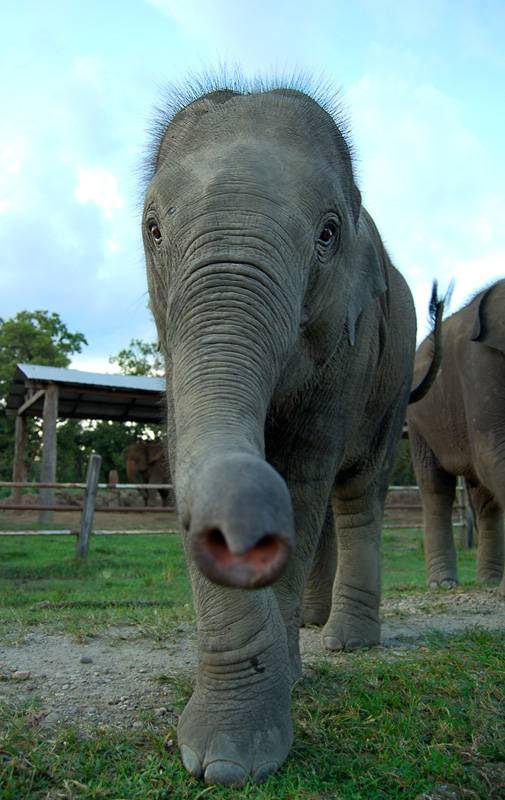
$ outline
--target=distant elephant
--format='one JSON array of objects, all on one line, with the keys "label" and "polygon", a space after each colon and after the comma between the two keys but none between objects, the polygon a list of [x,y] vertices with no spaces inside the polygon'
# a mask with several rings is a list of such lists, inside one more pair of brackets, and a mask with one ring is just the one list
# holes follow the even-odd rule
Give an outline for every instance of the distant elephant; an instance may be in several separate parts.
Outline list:
[{"label": "distant elephant", "polygon": [[[165,445],[138,441],[130,444],[127,449],[126,456],[126,468],[128,479],[131,483],[158,484],[170,483],[170,478]],[[170,492],[166,489],[152,490],[139,489],[144,501],[144,505],[153,507],[156,503],[156,493],[159,492],[162,502],[162,506],[167,506]]]},{"label": "distant elephant", "polygon": [[[477,581],[501,582],[500,593],[505,595],[503,510],[505,506],[505,281],[501,280],[479,294],[462,309],[443,322],[442,330],[444,348],[440,372],[428,394],[417,405],[409,407],[408,420],[413,461],[424,507],[425,525],[425,551],[428,586],[449,588],[458,583],[457,562],[451,523],[457,476],[465,476],[478,526]],[[415,359],[415,377],[421,375],[430,358],[430,342],[429,337],[420,346]]]},{"label": "distant elephant", "polygon": [[249,779],[259,782],[275,771],[288,755],[293,737],[290,709],[291,686],[301,673],[299,630],[302,595],[313,565],[332,576],[321,584],[319,603],[331,612],[321,635],[327,650],[350,650],[379,643],[380,560],[379,555],[381,522],[388,481],[402,427],[411,384],[416,332],[414,304],[405,281],[392,265],[355,184],[349,148],[336,118],[301,90],[282,88],[257,92],[218,90],[194,98],[184,107],[172,109],[158,122],[143,213],[143,231],[151,306],[166,364],[169,456],[198,623],[199,668],[195,691],[179,721],[178,738],[183,762],[190,773],[212,783],[241,786]]}]

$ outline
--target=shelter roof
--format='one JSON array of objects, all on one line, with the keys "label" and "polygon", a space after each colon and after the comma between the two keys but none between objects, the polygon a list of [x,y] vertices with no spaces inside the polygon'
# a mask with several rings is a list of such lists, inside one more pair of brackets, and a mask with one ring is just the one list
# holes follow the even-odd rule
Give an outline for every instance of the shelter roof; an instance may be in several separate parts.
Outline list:
[{"label": "shelter roof", "polygon": [[[22,407],[26,405],[23,413],[32,416],[43,416],[44,391],[49,384],[58,386],[58,418],[98,419],[158,423],[164,421],[163,396],[165,389],[164,378],[156,377],[94,373],[57,367],[29,364],[18,364],[7,399],[6,410],[7,414],[17,414]],[[33,397],[33,402],[27,404]]]}]

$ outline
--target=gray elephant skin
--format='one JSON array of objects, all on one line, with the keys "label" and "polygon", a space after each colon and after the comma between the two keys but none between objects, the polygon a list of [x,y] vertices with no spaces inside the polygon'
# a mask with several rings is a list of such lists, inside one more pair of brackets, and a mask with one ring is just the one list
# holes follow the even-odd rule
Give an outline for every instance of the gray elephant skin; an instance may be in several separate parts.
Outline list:
[{"label": "gray elephant skin", "polygon": [[[157,484],[170,483],[170,478],[166,450],[166,446],[160,443],[137,441],[129,444],[126,453],[126,469],[128,480],[132,483]],[[145,505],[155,506],[157,491],[160,495],[163,507],[168,506],[169,496],[169,489],[140,490]]]},{"label": "gray elephant skin", "polygon": [[[505,281],[500,280],[474,297],[467,305],[442,323],[444,347],[440,371],[432,387],[423,400],[408,409],[408,420],[413,461],[424,509],[425,525],[425,551],[428,586],[450,588],[458,583],[457,560],[452,529],[452,510],[458,475],[466,479],[478,524],[477,581],[500,583],[499,592],[505,595],[504,562],[505,455]],[[431,356],[431,344],[429,336],[420,346],[415,359],[415,377],[420,377]]]},{"label": "gray elephant skin", "polygon": [[284,762],[293,740],[290,706],[291,686],[301,673],[299,642],[302,596],[305,622],[323,622],[322,643],[327,650],[350,650],[379,643],[380,533],[384,499],[409,397],[417,326],[412,298],[405,281],[391,263],[354,180],[349,147],[337,119],[312,98],[298,89],[283,88],[253,92],[214,89],[167,113],[157,124],[143,212],[143,232],[151,306],[166,364],[169,459],[197,617],[199,663],[195,690],[178,723],[178,740],[185,768],[207,782],[234,785],[261,781]]}]

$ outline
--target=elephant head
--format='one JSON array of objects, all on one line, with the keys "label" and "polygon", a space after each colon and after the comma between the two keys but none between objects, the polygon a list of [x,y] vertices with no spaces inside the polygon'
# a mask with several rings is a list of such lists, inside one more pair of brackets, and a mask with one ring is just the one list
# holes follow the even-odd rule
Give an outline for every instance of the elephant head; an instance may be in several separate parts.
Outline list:
[{"label": "elephant head", "polygon": [[139,441],[131,443],[127,448],[126,457],[126,470],[128,479],[131,483],[144,482],[149,482],[150,473],[154,465],[162,459],[165,451],[163,445]]},{"label": "elephant head", "polygon": [[[355,184],[348,145],[332,116],[310,97],[295,89],[281,89],[253,94],[219,90],[200,97],[175,114],[156,142],[143,213],[143,232],[151,305],[166,363],[171,469],[181,521],[193,560],[210,579],[223,584],[253,588],[272,582],[286,565],[295,544],[290,495],[282,475],[269,464],[265,448],[265,429],[271,408],[300,396],[337,353],[353,347],[363,311],[385,290],[380,239],[371,220],[361,206],[361,196]],[[346,394],[345,378],[336,376],[337,392]]]}]

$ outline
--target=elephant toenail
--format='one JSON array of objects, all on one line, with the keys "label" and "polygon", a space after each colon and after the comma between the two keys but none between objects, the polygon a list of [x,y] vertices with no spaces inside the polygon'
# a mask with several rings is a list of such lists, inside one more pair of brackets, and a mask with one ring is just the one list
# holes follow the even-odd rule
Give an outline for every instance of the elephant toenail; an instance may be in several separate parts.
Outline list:
[{"label": "elephant toenail", "polygon": [[325,636],[323,639],[323,644],[324,648],[330,650],[335,651],[339,651],[343,649],[341,641],[335,637]]},{"label": "elephant toenail", "polygon": [[203,773],[200,760],[192,749],[183,744],[180,747],[181,758],[184,766],[188,772],[197,778],[201,778]]},{"label": "elephant toenail", "polygon": [[349,651],[353,651],[357,649],[363,648],[365,645],[363,640],[359,638],[354,638],[352,639],[351,639],[346,642],[345,649]]},{"label": "elephant toenail", "polygon": [[278,770],[279,766],[278,762],[272,761],[273,762],[268,762],[260,766],[253,774],[252,779],[254,783],[260,783],[267,779],[269,776]]},{"label": "elephant toenail", "polygon": [[204,779],[207,784],[219,784],[227,786],[241,787],[248,781],[248,773],[240,766],[232,762],[221,760],[216,760],[208,764],[205,770]]}]

